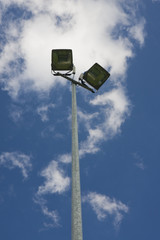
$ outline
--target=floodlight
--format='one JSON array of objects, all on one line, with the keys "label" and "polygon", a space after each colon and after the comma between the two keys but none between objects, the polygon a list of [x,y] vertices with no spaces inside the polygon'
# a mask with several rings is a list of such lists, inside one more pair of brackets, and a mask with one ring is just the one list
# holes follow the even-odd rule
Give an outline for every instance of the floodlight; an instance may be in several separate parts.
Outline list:
[{"label": "floodlight", "polygon": [[71,49],[53,49],[52,52],[52,57],[51,62],[52,60],[51,66],[53,71],[71,71],[73,70],[73,66],[72,51]]},{"label": "floodlight", "polygon": [[111,73],[109,73],[102,67],[97,63],[95,63],[89,70],[84,73],[83,78],[85,81],[97,90],[98,90],[105,81],[109,78],[110,74]]}]

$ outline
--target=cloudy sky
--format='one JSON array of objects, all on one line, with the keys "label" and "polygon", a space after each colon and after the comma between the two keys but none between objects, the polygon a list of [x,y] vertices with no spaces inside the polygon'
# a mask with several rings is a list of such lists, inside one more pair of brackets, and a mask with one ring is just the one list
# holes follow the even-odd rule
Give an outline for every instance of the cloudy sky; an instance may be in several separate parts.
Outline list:
[{"label": "cloudy sky", "polygon": [[127,239],[131,240],[140,239],[146,240],[159,239],[160,196],[159,183],[159,157],[160,153],[159,144],[159,124],[160,120],[159,107],[160,98],[159,91],[160,33],[160,0],[86,0],[0,0],[0,159],[0,238],[4,240],[53,239],[71,239],[71,85],[67,80],[51,75],[51,49],[69,48],[73,50],[73,58],[76,69],[76,79],[83,72],[88,70],[96,61],[112,74],[109,79],[95,95],[77,86],[78,121],[79,137],[79,150],[81,173],[83,232],[84,239],[121,240]]}]

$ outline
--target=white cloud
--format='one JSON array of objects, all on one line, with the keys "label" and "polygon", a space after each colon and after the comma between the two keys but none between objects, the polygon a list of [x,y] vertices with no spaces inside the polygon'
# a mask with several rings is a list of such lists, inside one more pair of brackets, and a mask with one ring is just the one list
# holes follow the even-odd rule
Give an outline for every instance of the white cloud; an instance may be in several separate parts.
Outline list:
[{"label": "white cloud", "polygon": [[18,107],[20,106],[12,105],[10,111],[10,116],[15,123],[21,120],[22,118],[23,112],[22,108]]},{"label": "white cloud", "polygon": [[98,143],[104,139],[104,134],[102,130],[97,127],[94,129],[89,129],[89,134],[87,138],[84,142],[80,143],[79,156],[82,157],[86,154],[91,153],[93,154],[99,151],[99,148]]},{"label": "white cloud", "polygon": [[[77,71],[77,75],[86,70],[96,62],[99,62],[105,68],[110,68],[111,78],[113,90],[98,96],[89,103],[93,106],[104,105],[98,109],[101,114],[102,121],[95,125],[94,120],[99,118],[97,113],[93,114],[89,114],[78,110],[79,122],[83,119],[88,130],[88,138],[81,144],[80,157],[87,153],[94,153],[98,151],[100,142],[106,140],[111,137],[120,132],[120,128],[129,113],[130,103],[125,90],[122,86],[126,75],[128,58],[134,57],[134,45],[135,39],[141,47],[144,43],[145,33],[144,29],[145,23],[144,17],[140,17],[137,6],[138,1],[116,0],[100,0],[96,1],[90,0],[87,1],[83,0],[62,0],[58,1],[46,0],[35,1],[13,0],[2,1],[2,14],[4,15],[6,9],[14,3],[23,11],[21,19],[7,19],[7,25],[2,21],[4,31],[3,34],[6,39],[5,44],[1,47],[0,62],[0,67],[1,81],[3,85],[3,89],[8,91],[11,96],[16,98],[19,93],[31,90],[41,92],[49,91],[58,84],[63,86],[68,82],[64,79],[58,78],[51,76],[50,72],[51,54],[51,49],[56,48],[69,48],[73,49],[73,56]],[[37,110],[43,122],[48,120],[48,106],[43,106]]]},{"label": "white cloud", "polygon": [[[118,88],[112,89],[112,90],[101,95],[99,95],[92,100],[90,102],[91,105],[98,106],[99,108],[99,116],[100,114],[102,120],[96,124],[95,125],[95,120],[92,125],[88,125],[88,130],[89,134],[86,140],[80,144],[80,155],[81,157],[85,155],[87,153],[95,153],[100,150],[99,145],[101,142],[113,137],[118,133],[120,132],[120,128],[121,126],[124,122],[126,118],[130,113],[131,106],[130,102],[127,97],[124,88],[119,86]],[[95,118],[97,118],[98,117],[96,113]]]},{"label": "white cloud", "polygon": [[42,121],[45,122],[49,120],[48,116],[48,112],[50,108],[54,108],[56,106],[53,104],[45,104],[47,105],[42,105],[37,108],[37,112],[40,116]]},{"label": "white cloud", "polygon": [[[6,42],[2,48],[0,59],[0,73],[7,75],[2,81],[5,89],[15,98],[20,90],[25,91],[31,90],[42,91],[47,91],[58,84],[65,85],[66,81],[60,78],[53,78],[50,73],[50,56],[52,48],[72,48],[74,55],[74,62],[77,67],[78,74],[87,69],[96,61],[106,68],[111,67],[112,80],[116,81],[119,76],[118,82],[125,75],[127,68],[127,62],[128,58],[133,57],[133,45],[132,40],[136,39],[141,45],[144,41],[144,22],[143,17],[138,17],[135,1],[129,2],[125,0],[101,0],[97,1],[89,0],[87,2],[83,0],[74,1],[74,0],[49,1],[43,0],[39,1],[9,0],[4,1],[0,1],[2,5],[2,14],[5,14],[5,10],[14,3],[24,12],[21,18],[16,20],[11,19],[7,19],[7,27],[4,22],[3,33],[6,38]],[[31,12],[30,17],[26,17],[26,11]]]},{"label": "white cloud", "polygon": [[118,133],[120,133],[122,124],[124,123],[126,119],[129,115],[131,110],[131,104],[126,94],[125,90],[126,89],[119,85],[118,87],[114,88],[110,91],[106,92],[102,95],[98,95],[89,102],[91,106],[95,106],[99,108],[99,112],[92,113],[92,114],[84,112],[78,108],[79,123],[83,122],[88,132],[88,135],[85,141],[80,142],[79,156],[84,158],[85,154],[93,154],[97,153],[100,149],[100,144],[105,141],[113,137]]},{"label": "white cloud", "polygon": [[24,178],[26,178],[28,177],[28,173],[30,172],[32,168],[31,157],[22,153],[18,152],[3,152],[0,156],[0,165],[1,165],[10,169],[19,168],[20,168],[21,171]]},{"label": "white cloud", "polygon": [[48,218],[49,222],[44,222],[44,226],[47,228],[51,228],[54,227],[59,226],[59,222],[60,218],[58,213],[57,210],[49,210],[47,206],[47,200],[45,199],[45,195],[49,194],[53,194],[56,193],[61,194],[68,190],[70,185],[70,178],[64,175],[66,174],[60,166],[60,162],[57,162],[53,160],[49,164],[45,169],[43,169],[40,175],[45,178],[44,184],[38,187],[38,190],[34,198],[34,202],[39,205],[41,209],[43,214]]},{"label": "white cloud", "polygon": [[130,102],[127,96],[126,95],[125,90],[123,87],[119,87],[110,91],[98,96],[94,99],[90,101],[91,104],[99,106],[105,106],[106,108],[105,117],[106,115],[106,120],[103,125],[105,129],[105,132],[109,135],[114,136],[120,129],[121,124],[124,122],[126,115],[128,115],[130,111]]},{"label": "white cloud", "polygon": [[120,201],[118,201],[115,199],[113,198],[112,200],[110,197],[96,193],[97,192],[91,192],[84,196],[83,198],[83,202],[86,202],[90,204],[97,216],[98,220],[102,220],[106,218],[110,215],[111,216],[113,217],[115,227],[118,227],[120,224],[123,218],[123,214],[128,212],[129,208],[124,204]]},{"label": "white cloud", "polygon": [[145,168],[144,161],[142,157],[137,153],[135,153],[137,152],[133,153],[133,156],[135,160],[135,164],[139,169],[144,170]]},{"label": "white cloud", "polygon": [[58,193],[60,194],[64,192],[69,189],[70,183],[70,178],[66,176],[65,175],[63,170],[58,166],[58,162],[54,161],[51,161],[47,167],[41,172],[41,176],[45,178],[45,180],[44,185],[40,186],[39,186],[37,194],[40,195],[42,195],[50,193]]},{"label": "white cloud", "polygon": [[43,206],[42,209],[43,214],[51,220],[51,223],[46,223],[45,221],[44,226],[48,228],[58,226],[59,224],[59,216],[56,210],[51,211],[50,212],[46,206]]},{"label": "white cloud", "polygon": [[145,33],[144,29],[145,25],[145,21],[144,19],[138,23],[134,26],[133,25],[130,29],[130,32],[132,36],[133,37],[138,41],[141,46],[144,44],[144,39]]},{"label": "white cloud", "polygon": [[45,198],[41,196],[37,194],[36,194],[33,200],[34,200],[35,203],[39,205],[43,214],[47,219],[47,223],[46,221],[43,223],[45,228],[50,228],[59,226],[59,222],[60,218],[58,212],[55,210],[49,210],[47,206],[46,207],[47,203],[48,202],[44,199]]},{"label": "white cloud", "polygon": [[63,154],[58,157],[58,161],[63,163],[67,163],[65,164],[70,163],[71,163],[72,160],[71,155],[72,154],[66,153],[68,154]]},{"label": "white cloud", "polygon": [[81,123],[85,124],[86,128],[90,128],[89,127],[93,120],[94,121],[98,116],[98,112],[95,112],[91,114],[90,113],[84,112],[81,110],[79,108],[77,112],[78,118],[79,123]]}]

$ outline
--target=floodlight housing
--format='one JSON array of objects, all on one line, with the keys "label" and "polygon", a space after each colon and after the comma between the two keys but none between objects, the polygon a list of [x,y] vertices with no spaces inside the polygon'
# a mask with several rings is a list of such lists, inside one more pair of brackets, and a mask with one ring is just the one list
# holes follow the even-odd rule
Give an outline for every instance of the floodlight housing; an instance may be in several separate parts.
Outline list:
[{"label": "floodlight housing", "polygon": [[97,63],[95,63],[89,70],[84,73],[83,78],[86,82],[97,90],[102,86],[105,81],[109,78],[110,74],[109,72],[108,72],[102,67]]},{"label": "floodlight housing", "polygon": [[53,71],[72,71],[73,69],[73,63],[72,50],[70,49],[53,49],[52,52],[51,60],[52,64],[51,62],[51,67]]}]

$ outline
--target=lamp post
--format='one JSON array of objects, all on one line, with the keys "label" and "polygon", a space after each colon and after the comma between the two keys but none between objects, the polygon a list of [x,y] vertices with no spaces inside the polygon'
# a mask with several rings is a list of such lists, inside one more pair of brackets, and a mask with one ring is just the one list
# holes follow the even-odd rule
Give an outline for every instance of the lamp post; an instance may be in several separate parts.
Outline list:
[{"label": "lamp post", "polygon": [[[60,76],[72,82],[72,240],[83,240],[82,227],[81,199],[80,176],[79,158],[78,141],[78,136],[77,113],[76,90],[76,84],[94,93],[96,92],[85,83],[87,83],[93,87],[98,90],[101,85],[107,80],[110,75],[106,70],[96,63],[87,71],[83,74],[81,74],[79,80],[81,81],[76,81],[68,76],[72,75],[70,74],[75,74],[75,69],[73,64],[72,51],[71,49],[57,49],[52,51],[52,56],[51,60],[52,62],[51,66],[52,72],[54,76]],[[57,72],[58,71],[65,71],[65,73]]]},{"label": "lamp post", "polygon": [[72,240],[81,240],[83,239],[82,232],[82,228],[81,199],[80,179],[79,159],[78,142],[78,135],[77,116],[77,112],[76,93],[76,86],[73,82],[72,84]]}]

